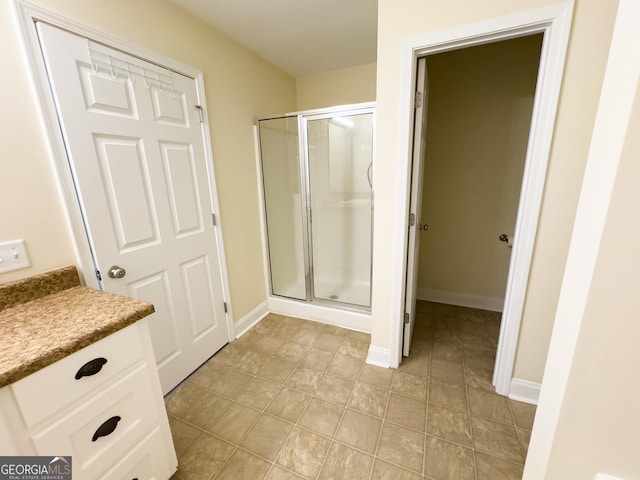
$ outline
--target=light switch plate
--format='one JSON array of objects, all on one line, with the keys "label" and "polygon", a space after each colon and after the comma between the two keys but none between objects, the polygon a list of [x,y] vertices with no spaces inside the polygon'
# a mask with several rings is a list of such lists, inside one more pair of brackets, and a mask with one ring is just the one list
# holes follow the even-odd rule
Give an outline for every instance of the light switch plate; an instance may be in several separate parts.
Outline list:
[{"label": "light switch plate", "polygon": [[15,270],[29,267],[31,264],[26,249],[24,240],[20,239],[0,243],[0,274]]},{"label": "light switch plate", "polygon": [[600,473],[596,475],[595,480],[623,480],[623,479],[619,477],[615,477],[607,474],[604,474]]}]

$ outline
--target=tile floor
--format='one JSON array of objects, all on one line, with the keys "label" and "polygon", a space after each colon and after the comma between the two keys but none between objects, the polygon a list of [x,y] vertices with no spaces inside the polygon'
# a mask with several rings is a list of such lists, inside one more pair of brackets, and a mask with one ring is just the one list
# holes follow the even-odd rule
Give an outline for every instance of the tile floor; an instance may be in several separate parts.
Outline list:
[{"label": "tile floor", "polygon": [[229,344],[165,398],[180,467],[172,480],[209,479],[276,479],[505,480],[520,479],[536,407],[495,395],[491,381],[500,317],[496,313],[420,301],[411,352],[398,369],[385,369],[365,364],[370,336],[326,325],[270,314],[235,343]]}]

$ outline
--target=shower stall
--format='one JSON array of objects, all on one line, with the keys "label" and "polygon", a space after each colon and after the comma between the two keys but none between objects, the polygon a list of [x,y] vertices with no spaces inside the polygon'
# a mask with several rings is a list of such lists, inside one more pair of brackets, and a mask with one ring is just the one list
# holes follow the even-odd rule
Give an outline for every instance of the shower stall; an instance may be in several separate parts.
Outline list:
[{"label": "shower stall", "polygon": [[272,298],[346,311],[368,313],[371,303],[372,202],[374,104],[361,104],[352,106],[295,113],[258,120],[259,148],[269,280]]}]

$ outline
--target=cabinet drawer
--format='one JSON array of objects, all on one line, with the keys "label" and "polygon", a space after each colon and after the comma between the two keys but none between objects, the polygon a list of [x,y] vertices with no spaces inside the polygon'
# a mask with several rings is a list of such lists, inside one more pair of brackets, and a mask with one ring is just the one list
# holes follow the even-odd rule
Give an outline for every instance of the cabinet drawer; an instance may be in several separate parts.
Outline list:
[{"label": "cabinet drawer", "polygon": [[[95,390],[116,377],[123,371],[142,358],[143,352],[137,330],[132,325],[58,361],[11,385],[26,426],[30,428],[74,401]],[[83,366],[85,371],[79,373]]]},{"label": "cabinet drawer", "polygon": [[[76,410],[70,412],[48,427],[31,437],[38,455],[70,455],[73,459],[74,479],[95,479],[110,466],[122,458],[152,430],[159,420],[159,414],[155,407],[154,394],[146,364],[142,365]],[[105,428],[101,435],[97,433],[109,419],[116,419],[112,424],[115,429]]]},{"label": "cabinet drawer", "polygon": [[169,460],[172,456],[170,451],[167,450],[168,446],[166,441],[163,437],[162,432],[158,427],[125,458],[99,479],[103,480],[164,480],[170,478],[177,468],[177,464],[171,464]]}]

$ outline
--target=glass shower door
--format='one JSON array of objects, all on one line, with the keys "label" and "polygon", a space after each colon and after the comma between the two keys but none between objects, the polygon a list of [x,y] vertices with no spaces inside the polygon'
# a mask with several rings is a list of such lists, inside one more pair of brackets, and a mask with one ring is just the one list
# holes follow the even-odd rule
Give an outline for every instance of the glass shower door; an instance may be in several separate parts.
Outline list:
[{"label": "glass shower door", "polygon": [[276,295],[303,300],[307,298],[305,278],[305,265],[303,228],[303,212],[304,196],[301,192],[301,180],[299,146],[299,129],[297,116],[259,120],[259,128],[263,186],[272,293]]},{"label": "glass shower door", "polygon": [[311,211],[310,235],[311,241],[313,298],[367,307],[371,305],[370,290],[372,242],[372,216],[371,203],[372,199],[373,125],[373,111],[364,113],[309,117],[306,121],[308,176],[308,193]]}]

